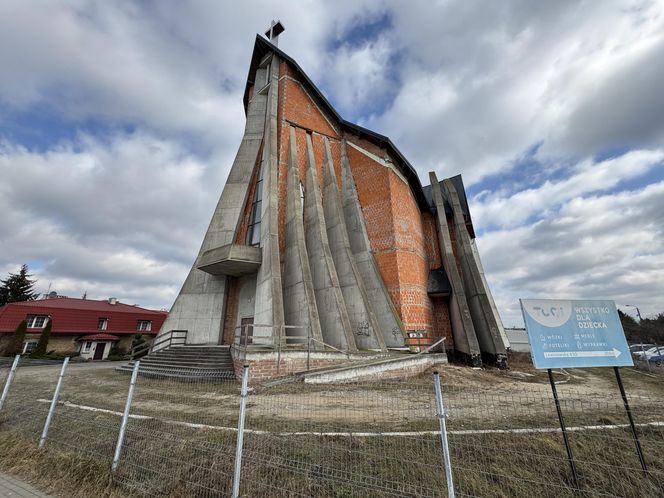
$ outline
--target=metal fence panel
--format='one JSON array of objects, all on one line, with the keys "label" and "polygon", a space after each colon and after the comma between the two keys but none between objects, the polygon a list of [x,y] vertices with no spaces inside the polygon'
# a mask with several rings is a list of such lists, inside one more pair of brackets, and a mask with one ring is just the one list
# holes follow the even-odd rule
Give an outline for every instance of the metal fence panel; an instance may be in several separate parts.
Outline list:
[{"label": "metal fence panel", "polygon": [[239,383],[233,378],[204,377],[203,372],[192,371],[187,381],[175,377],[159,378],[139,377],[136,384],[121,457],[117,470],[113,476],[114,481],[135,496],[192,496],[203,497],[230,496],[236,436],[239,401]]}]

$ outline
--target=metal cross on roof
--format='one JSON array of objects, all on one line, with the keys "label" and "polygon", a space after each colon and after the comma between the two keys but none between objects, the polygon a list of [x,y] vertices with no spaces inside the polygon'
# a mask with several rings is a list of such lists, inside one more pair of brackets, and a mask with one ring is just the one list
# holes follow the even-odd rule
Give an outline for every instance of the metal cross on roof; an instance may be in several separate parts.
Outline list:
[{"label": "metal cross on roof", "polygon": [[278,20],[272,20],[269,29],[265,31],[265,36],[270,40],[273,45],[278,46],[278,37],[285,29],[282,23]]}]

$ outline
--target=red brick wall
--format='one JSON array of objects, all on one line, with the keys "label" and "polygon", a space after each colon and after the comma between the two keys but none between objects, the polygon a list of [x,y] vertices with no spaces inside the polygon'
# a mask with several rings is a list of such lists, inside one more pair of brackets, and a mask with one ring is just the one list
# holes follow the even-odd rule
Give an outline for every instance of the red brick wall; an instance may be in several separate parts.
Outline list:
[{"label": "red brick wall", "polygon": [[453,349],[453,339],[449,311],[449,297],[437,296],[433,296],[431,299],[433,307],[433,334],[435,338],[446,337],[444,344],[445,349]]},{"label": "red brick wall", "polygon": [[[442,266],[434,218],[428,213],[422,214],[408,184],[400,179],[397,174],[349,146],[348,153],[371,243],[380,271],[395,306],[407,330],[425,330],[429,336],[434,335],[433,305],[426,292],[429,269]],[[341,152],[339,128],[333,117],[323,112],[317,102],[296,79],[296,74],[287,62],[280,64],[278,126],[279,152],[279,218],[280,248],[283,255],[285,248],[284,231],[285,223],[289,135],[291,125],[295,125],[299,162],[298,167],[300,179],[305,187],[306,129],[313,131],[312,140],[319,182],[323,184],[323,135],[329,136],[337,183],[341,188]],[[376,145],[353,136],[345,137],[383,159],[387,156],[385,150]]]},{"label": "red brick wall", "polygon": [[[276,359],[256,360],[234,360],[234,367],[236,378],[242,379],[243,365],[248,364],[250,368],[250,383],[257,381],[265,380],[280,376],[284,376],[298,372],[302,372],[307,370],[307,362],[306,358],[295,358],[289,357],[285,354],[281,359],[278,370],[277,365],[278,361]],[[347,363],[347,358],[343,356],[338,359],[310,359],[309,366],[310,369],[320,368]]]},{"label": "red brick wall", "polygon": [[279,239],[281,255],[285,250],[285,218],[287,194],[288,155],[290,136],[290,125],[296,126],[296,138],[298,151],[299,173],[302,184],[306,186],[305,176],[306,166],[306,138],[307,130],[313,131],[312,141],[319,183],[322,191],[323,179],[323,157],[324,144],[322,135],[328,136],[330,140],[334,166],[339,186],[341,179],[340,156],[340,138],[337,132],[330,123],[335,121],[332,117],[324,114],[313,98],[296,79],[296,74],[287,62],[281,62],[280,67],[278,118],[279,161]]},{"label": "red brick wall", "polygon": [[[422,215],[409,186],[396,173],[349,145],[348,155],[360,202],[366,222],[369,239],[380,271],[394,304],[407,330],[425,330],[430,336],[433,330],[432,305],[426,291],[429,268],[431,264],[429,259]],[[374,146],[372,152],[378,152],[379,157],[385,157],[386,153],[377,151]]]},{"label": "red brick wall", "polygon": [[427,212],[422,214],[425,242],[426,253],[429,261],[429,269],[439,269],[442,265],[441,254],[437,229],[435,218],[432,214]]}]

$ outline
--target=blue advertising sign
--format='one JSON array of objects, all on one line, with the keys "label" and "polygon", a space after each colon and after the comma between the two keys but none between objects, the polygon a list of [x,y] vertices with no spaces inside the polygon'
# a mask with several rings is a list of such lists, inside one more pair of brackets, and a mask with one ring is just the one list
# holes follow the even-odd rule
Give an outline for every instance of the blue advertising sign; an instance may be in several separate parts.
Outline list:
[{"label": "blue advertising sign", "polygon": [[524,320],[530,341],[532,360],[537,369],[618,366],[632,366],[633,362],[614,301],[577,300],[556,300],[525,299],[520,300]]}]

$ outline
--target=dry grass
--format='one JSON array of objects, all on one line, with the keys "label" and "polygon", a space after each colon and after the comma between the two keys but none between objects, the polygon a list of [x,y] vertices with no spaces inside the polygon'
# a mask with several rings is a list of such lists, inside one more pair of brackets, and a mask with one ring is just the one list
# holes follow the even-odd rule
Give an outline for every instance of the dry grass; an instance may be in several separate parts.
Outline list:
[{"label": "dry grass", "polygon": [[[48,405],[38,399],[48,399],[54,383],[52,372],[46,369],[20,372],[6,409],[0,414],[0,468],[30,480],[46,490],[69,497],[169,496],[229,496],[237,433],[215,427],[237,427],[238,384],[234,382],[183,383],[139,378],[132,413],[150,418],[130,418],[121,465],[110,486],[109,471],[120,419],[116,413],[86,410],[70,405],[58,407],[45,452],[35,448]],[[332,496],[337,497],[444,496],[446,487],[438,436],[411,432],[437,430],[430,372],[415,379],[325,386],[296,383],[255,387],[250,395],[246,426],[242,492],[246,496]],[[560,433],[467,433],[459,431],[558,427],[546,375],[514,360],[510,371],[487,370],[477,371],[449,365],[441,370],[458,496],[544,497],[589,496],[662,496],[658,482],[664,482],[664,462],[660,456],[664,441],[664,428],[639,426],[643,448],[652,472],[645,478],[640,470],[630,433],[624,427],[572,432],[570,437],[580,476],[581,491],[574,491]],[[559,389],[568,426],[622,424],[626,421],[611,369],[558,372]],[[61,400],[120,413],[130,378],[110,370],[73,368],[65,380]],[[663,378],[623,368],[623,375],[638,424],[662,420]],[[411,435],[364,437],[357,433],[409,431]],[[333,436],[319,434],[327,432],[343,433]]]}]

